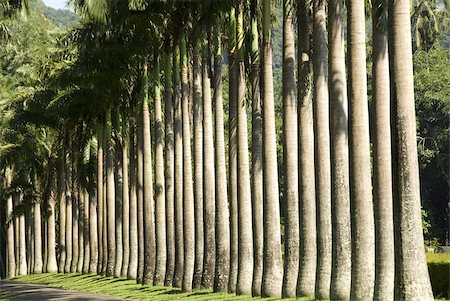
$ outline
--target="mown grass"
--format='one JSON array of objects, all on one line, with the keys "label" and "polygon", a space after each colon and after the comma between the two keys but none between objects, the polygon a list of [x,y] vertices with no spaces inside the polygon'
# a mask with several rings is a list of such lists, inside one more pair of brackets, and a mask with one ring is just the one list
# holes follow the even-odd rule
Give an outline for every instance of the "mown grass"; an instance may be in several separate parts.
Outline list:
[{"label": "mown grass", "polygon": [[449,263],[450,265],[450,253],[428,253],[426,254],[427,258],[427,262],[430,263]]},{"label": "mown grass", "polygon": [[[216,301],[223,300],[237,300],[242,301],[257,300],[272,301],[281,299],[277,298],[256,298],[249,296],[237,296],[233,294],[218,293],[214,293],[210,290],[199,290],[189,293],[182,293],[180,289],[170,287],[152,286],[136,284],[134,280],[129,280],[125,278],[118,278],[106,277],[92,274],[86,275],[75,273],[67,274],[36,274],[19,276],[13,279],[19,281],[40,284],[44,284],[55,287],[79,291],[104,294],[124,298],[138,300],[156,300],[161,301],[168,300],[207,301],[212,300]],[[284,300],[297,300],[306,301],[315,300],[312,298],[282,299]]]}]

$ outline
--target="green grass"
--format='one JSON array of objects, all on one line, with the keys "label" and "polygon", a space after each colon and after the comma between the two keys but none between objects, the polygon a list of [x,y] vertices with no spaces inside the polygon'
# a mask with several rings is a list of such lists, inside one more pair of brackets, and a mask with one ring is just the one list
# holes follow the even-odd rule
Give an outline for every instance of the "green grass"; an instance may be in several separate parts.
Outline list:
[{"label": "green grass", "polygon": [[[157,286],[152,286],[136,284],[134,280],[128,280],[125,278],[119,278],[105,277],[92,274],[86,275],[74,273],[68,274],[36,274],[19,276],[13,279],[19,281],[40,284],[44,284],[55,287],[79,291],[104,294],[123,298],[127,298],[137,300],[156,300],[160,301],[181,300],[193,301],[226,300],[237,300],[241,301],[250,300],[282,300],[277,298],[254,298],[250,296],[237,296],[233,294],[214,293],[210,290],[199,290],[189,293],[183,293],[177,288]],[[313,298],[283,299],[284,300],[298,300],[305,301],[314,300]]]},{"label": "green grass", "polygon": [[449,263],[450,265],[450,253],[428,253],[426,254],[427,258],[427,262],[430,263]]}]

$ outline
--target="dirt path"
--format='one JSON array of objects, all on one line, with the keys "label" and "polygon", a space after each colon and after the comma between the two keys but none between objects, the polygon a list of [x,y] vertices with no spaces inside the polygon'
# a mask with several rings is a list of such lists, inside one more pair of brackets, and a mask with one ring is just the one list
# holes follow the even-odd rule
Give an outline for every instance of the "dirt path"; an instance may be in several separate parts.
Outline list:
[{"label": "dirt path", "polygon": [[110,296],[97,294],[88,293],[54,288],[44,285],[26,283],[14,281],[0,280],[0,301],[3,297],[12,300],[34,301],[38,300],[49,301],[66,301],[70,300],[75,301],[101,301],[99,300],[107,301],[120,301],[127,300]]}]

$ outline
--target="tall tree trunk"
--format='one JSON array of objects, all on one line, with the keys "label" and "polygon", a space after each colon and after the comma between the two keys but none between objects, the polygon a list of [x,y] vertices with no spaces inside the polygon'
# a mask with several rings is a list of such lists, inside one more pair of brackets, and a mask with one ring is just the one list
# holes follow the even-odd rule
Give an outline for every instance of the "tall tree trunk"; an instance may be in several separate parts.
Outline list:
[{"label": "tall tree trunk", "polygon": [[171,286],[174,278],[175,260],[175,231],[174,208],[174,146],[173,117],[173,102],[172,97],[173,93],[172,86],[172,69],[170,48],[164,56],[165,91],[164,95],[165,107],[165,174],[165,186],[166,208],[166,219],[167,261],[165,281],[165,286]]},{"label": "tall tree trunk", "polygon": [[214,153],[212,111],[211,86],[210,72],[208,59],[209,55],[209,46],[206,40],[203,46],[202,69],[203,103],[203,151],[204,159],[203,163],[204,183],[204,224],[205,252],[202,287],[207,288],[213,288],[214,282],[215,260],[215,250],[216,246],[215,241],[215,188],[214,159]]},{"label": "tall tree trunk", "polygon": [[25,218],[26,232],[25,236],[26,238],[26,246],[27,266],[27,274],[31,274],[33,273],[34,261],[34,235],[33,231],[34,229],[33,225],[34,207],[33,205],[30,209],[30,211],[26,214]]},{"label": "tall tree trunk", "polygon": [[244,47],[243,43],[244,37],[244,22],[243,3],[240,1],[236,8],[237,18],[237,107],[237,111],[238,167],[237,179],[238,185],[238,246],[239,244],[238,253],[239,258],[238,263],[238,277],[236,290],[237,294],[245,294],[250,295],[252,291],[253,257],[253,245],[251,195],[249,168],[248,141],[247,116],[247,108],[245,98],[245,76],[244,53]]},{"label": "tall tree trunk", "polygon": [[57,175],[58,196],[59,202],[59,247],[60,251],[58,261],[58,273],[64,273],[65,266],[66,262],[66,254],[67,250],[66,239],[66,186],[65,163],[65,152],[63,147],[61,147],[58,160]]},{"label": "tall tree trunk", "polygon": [[[121,136],[120,138],[116,140],[115,151],[115,174],[115,198],[116,220],[115,218],[116,251],[114,271],[114,277],[120,277],[121,275],[123,259],[123,234],[122,230],[123,224],[122,216],[123,204],[123,175],[122,154],[123,140]],[[120,133],[121,123],[118,111],[116,112],[117,120],[117,124],[116,131]]]},{"label": "tall tree trunk", "polygon": [[317,299],[329,299],[330,293],[331,268],[332,260],[332,234],[331,211],[331,178],[330,155],[329,103],[328,82],[327,47],[326,17],[325,4],[325,0],[314,0],[313,7],[314,14],[313,25],[313,70],[314,77],[313,94],[314,126],[315,138],[314,145],[315,147],[314,152],[316,193],[317,231],[317,261],[315,295]]},{"label": "tall tree trunk", "polygon": [[375,232],[375,239],[376,243],[375,248],[375,277],[374,300],[393,300],[394,296],[394,278],[395,272],[393,210],[392,183],[391,135],[390,118],[390,87],[388,41],[387,36],[378,25],[381,17],[387,17],[386,5],[386,1],[383,0],[380,7],[376,1],[373,3],[372,22],[373,33],[372,37],[373,41],[372,60],[373,64],[372,73],[372,85],[374,108],[374,133],[373,149],[374,167],[373,178],[374,184]]},{"label": "tall tree trunk", "polygon": [[[18,260],[19,264],[18,275],[26,275],[27,273],[27,262],[26,251],[27,253],[26,246],[26,234],[25,215],[21,214],[18,219],[19,219],[19,234],[18,245],[19,253]],[[23,202],[22,197],[21,195],[14,195],[13,198],[16,197],[19,204]]]},{"label": "tall tree trunk", "polygon": [[57,194],[54,188],[55,181],[53,179],[52,191],[50,194],[48,201],[48,217],[46,222],[47,226],[47,247],[46,258],[47,256],[45,272],[50,273],[58,273],[58,266],[56,256],[56,236],[55,213],[56,215],[55,208],[55,201],[57,197]]},{"label": "tall tree trunk", "polygon": [[89,269],[89,273],[98,273],[99,251],[98,227],[98,203],[95,194],[89,194],[89,238],[90,254]]},{"label": "tall tree trunk", "polygon": [[194,193],[195,215],[195,261],[193,285],[194,290],[201,288],[203,270],[204,254],[204,233],[203,210],[203,129],[202,106],[202,88],[200,48],[200,43],[198,40],[194,42],[193,59],[193,79],[194,99],[193,108],[194,140]]},{"label": "tall tree trunk", "polygon": [[[67,160],[66,169],[67,173],[66,174],[67,179],[66,202],[66,226],[65,230],[66,242],[65,241],[66,247],[66,260],[64,270],[65,273],[71,273],[71,268],[73,257],[73,247],[72,240],[73,236],[72,227],[73,220],[72,213],[73,200],[72,195],[71,181],[69,176],[72,175],[72,169],[71,160]],[[70,157],[70,152],[71,148],[69,145],[67,149],[68,149],[67,159],[71,158]],[[70,140],[69,136],[67,136],[66,140]]]},{"label": "tall tree trunk", "polygon": [[230,228],[229,211],[227,193],[226,165],[225,154],[224,125],[223,99],[222,94],[222,46],[220,40],[220,31],[219,22],[218,20],[214,30],[215,44],[215,50],[214,73],[213,81],[214,85],[214,97],[213,102],[215,105],[215,179],[216,190],[215,211],[216,242],[214,291],[219,292],[228,292],[230,264]]},{"label": "tall tree trunk", "polygon": [[[137,170],[136,181],[137,207],[137,220],[138,242],[138,255],[137,272],[136,279],[138,283],[142,283],[143,279],[144,269],[144,217],[143,209],[144,205],[143,180],[144,182],[143,173],[143,138],[142,117],[141,108],[138,107],[137,112],[138,117],[137,118],[137,143],[136,151],[137,149],[136,158],[137,163],[136,166]],[[145,88],[141,87],[142,91]],[[141,98],[140,101],[144,101]]]},{"label": "tall tree trunk", "polygon": [[82,191],[81,184],[79,181],[77,186],[78,206],[78,212],[79,210],[78,219],[78,244],[77,242],[78,250],[79,254],[78,259],[76,272],[81,274],[82,270],[84,261],[85,254],[84,253],[84,195]]},{"label": "tall tree trunk", "polygon": [[329,83],[330,99],[330,123],[332,178],[332,257],[333,257],[330,295],[330,299],[348,300],[350,297],[351,275],[351,244],[349,184],[348,125],[348,105],[346,84],[345,63],[344,38],[344,5],[343,0],[330,0],[328,9],[329,15],[328,29],[329,47],[329,72],[331,75],[331,82]]},{"label": "tall tree trunk", "polygon": [[107,259],[106,276],[114,276],[114,266],[116,254],[115,220],[116,219],[115,212],[115,193],[114,170],[114,164],[113,159],[114,155],[111,135],[112,131],[111,114],[111,109],[108,109],[106,113],[105,141],[106,143],[106,187],[107,185],[106,194],[106,208],[107,213],[106,217],[107,223],[107,250],[108,254]]},{"label": "tall tree trunk", "polygon": [[[148,87],[144,88],[146,92],[143,104],[142,116],[143,136],[143,154],[144,190],[144,239],[145,243],[144,250],[144,269],[143,284],[153,284],[155,269],[155,231],[154,214],[153,195],[153,191],[151,147],[150,120],[149,112],[148,93]],[[145,78],[144,85],[148,85],[146,81],[147,77],[147,70],[144,69]],[[148,67],[145,64],[145,69]]]},{"label": "tall tree trunk", "polygon": [[298,109],[299,115],[299,164],[300,172],[299,177],[300,217],[300,242],[304,242],[300,244],[300,265],[297,289],[298,295],[303,296],[309,296],[314,294],[315,288],[315,280],[317,259],[316,212],[315,185],[315,180],[314,175],[311,171],[315,169],[314,160],[314,135],[313,110],[311,84],[310,49],[310,42],[309,9],[304,1],[298,1],[297,9],[299,38],[298,39],[298,55],[299,59],[298,74],[298,101],[299,105]]},{"label": "tall tree trunk", "polygon": [[[19,232],[20,234],[19,216],[14,217],[14,241],[15,249],[16,267],[15,274],[19,276],[19,271],[21,263],[20,262],[20,247],[19,236],[20,238]],[[16,207],[19,206],[19,197],[13,193],[12,197],[13,203],[14,208],[18,208]]]},{"label": "tall tree trunk", "polygon": [[156,146],[155,155],[155,186],[156,234],[156,261],[154,285],[160,286],[164,285],[165,275],[167,260],[166,225],[165,199],[164,168],[164,157],[163,150],[164,146],[162,124],[162,107],[160,93],[160,81],[159,56],[155,61],[154,71],[155,89],[154,87],[155,125],[155,141]]},{"label": "tall tree trunk", "polygon": [[123,178],[122,199],[122,224],[123,246],[123,257],[120,275],[127,278],[130,259],[130,200],[129,177],[129,138],[127,134],[128,123],[124,117],[122,128],[123,139],[122,148],[122,157],[118,159],[122,161]]},{"label": "tall tree trunk", "polygon": [[138,224],[138,215],[137,192],[137,183],[136,140],[135,138],[136,134],[136,120],[133,116],[130,121],[129,129],[130,161],[130,178],[129,193],[130,205],[129,209],[130,215],[130,227],[129,231],[130,235],[130,254],[127,275],[127,279],[137,279],[138,265],[138,260],[139,256],[138,251],[139,247],[138,232],[139,229]]},{"label": "tall tree trunk", "polygon": [[77,272],[77,268],[79,259],[79,235],[78,231],[79,209],[78,184],[78,173],[77,150],[78,152],[76,137],[76,132],[74,132],[71,143],[71,189],[72,211],[72,259],[71,263],[70,272]]},{"label": "tall tree trunk", "polygon": [[[14,220],[10,218],[13,211],[13,199],[10,195],[7,200],[6,207],[6,218],[10,220],[7,225],[7,241],[6,239],[7,247],[7,272],[6,277],[11,278],[15,277],[16,273],[16,260],[15,253],[14,230]],[[5,176],[6,179],[5,183],[7,188],[11,185],[12,177],[12,171],[10,167],[6,167]]]},{"label": "tall tree trunk", "polygon": [[84,252],[84,257],[82,271],[85,274],[89,273],[90,253],[90,243],[91,243],[89,238],[89,212],[90,208],[89,207],[90,197],[88,192],[86,188],[82,188],[83,202],[83,230]]},{"label": "tall tree trunk", "polygon": [[101,275],[106,276],[107,267],[108,263],[108,235],[109,235],[107,225],[108,227],[107,198],[107,174],[106,165],[107,158],[106,151],[107,147],[106,140],[106,125],[103,131],[103,136],[102,140],[104,153],[103,160],[103,181],[102,179],[103,187],[102,197],[103,219],[102,229],[103,235],[103,242],[102,240],[103,248],[103,257],[102,268]]},{"label": "tall tree trunk", "polygon": [[237,79],[236,44],[236,18],[234,6],[232,7],[229,14],[229,37],[228,41],[229,63],[229,100],[228,133],[229,142],[228,145],[229,159],[228,163],[229,173],[228,172],[229,180],[230,216],[230,263],[229,292],[233,293],[236,292],[238,273],[238,197],[237,162],[238,137],[237,136]]},{"label": "tall tree trunk", "polygon": [[350,137],[350,150],[351,170],[350,174],[351,188],[352,261],[351,298],[355,300],[366,300],[373,299],[375,272],[375,257],[374,224],[371,179],[371,169],[369,123],[367,96],[367,84],[365,30],[365,18],[364,1],[350,0],[348,6],[349,42],[349,73]]},{"label": "tall tree trunk", "polygon": [[273,90],[272,59],[272,50],[270,28],[270,3],[264,0],[263,5],[263,17],[262,21],[263,35],[263,64],[262,68],[263,90],[262,97],[263,101],[263,140],[264,166],[263,170],[264,178],[264,197],[263,201],[264,217],[264,257],[262,291],[262,295],[276,297],[282,295],[283,270],[281,252],[280,213],[279,202],[278,178],[276,144],[275,121]]},{"label": "tall tree trunk", "polygon": [[100,122],[97,126],[97,213],[98,217],[97,221],[98,241],[98,261],[97,272],[102,274],[103,268],[103,258],[105,254],[103,247],[103,225],[104,221],[103,217],[103,136],[103,128]]},{"label": "tall tree trunk", "polygon": [[250,5],[251,29],[251,69],[250,77],[252,89],[252,151],[251,155],[252,163],[252,175],[251,190],[252,198],[253,226],[254,265],[252,292],[252,296],[260,296],[262,287],[263,263],[263,246],[264,242],[263,231],[263,129],[262,106],[262,101],[260,93],[260,70],[258,25],[257,0],[251,0]]},{"label": "tall tree trunk", "polygon": [[182,287],[182,291],[191,291],[193,278],[195,257],[195,231],[194,208],[194,201],[192,177],[191,154],[191,147],[190,138],[191,140],[189,113],[189,101],[187,59],[186,38],[182,35],[180,44],[181,66],[182,104],[183,152],[183,208],[184,257],[184,265]]},{"label": "tall tree trunk", "polygon": [[183,237],[184,233],[183,228],[183,148],[182,105],[180,91],[180,50],[179,45],[174,45],[173,58],[173,64],[174,70],[173,74],[174,92],[174,130],[175,138],[174,143],[175,165],[174,169],[175,177],[175,197],[175,245],[176,243],[175,252],[175,269],[173,282],[173,286],[180,288],[183,280],[184,260],[184,248]]},{"label": "tall tree trunk", "polygon": [[[284,151],[285,183],[285,196],[286,200],[285,211],[285,257],[284,266],[283,297],[295,297],[297,293],[297,282],[299,274],[299,213],[299,186],[298,169],[292,167],[299,166],[298,155],[299,155],[298,138],[298,131],[299,127],[298,122],[297,97],[295,73],[295,42],[293,24],[294,5],[293,0],[283,0],[283,111]],[[302,246],[306,243],[302,240]]]},{"label": "tall tree trunk", "polygon": [[391,55],[391,66],[393,90],[393,115],[392,122],[395,126],[393,130],[394,178],[394,214],[395,270],[395,300],[433,300],[433,296],[429,278],[424,250],[421,215],[419,171],[417,152],[416,127],[411,39],[410,10],[410,0],[389,0],[389,6],[390,30],[389,37],[392,49]]}]

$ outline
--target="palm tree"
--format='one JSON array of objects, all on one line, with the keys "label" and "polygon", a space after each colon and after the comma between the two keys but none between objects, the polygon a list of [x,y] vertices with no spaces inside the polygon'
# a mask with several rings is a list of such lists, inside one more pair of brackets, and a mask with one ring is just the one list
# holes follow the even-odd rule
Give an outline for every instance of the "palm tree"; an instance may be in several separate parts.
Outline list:
[{"label": "palm tree", "polygon": [[206,288],[213,288],[215,267],[215,250],[216,246],[215,241],[215,189],[214,154],[212,112],[211,85],[209,65],[208,59],[209,55],[209,41],[206,39],[203,46],[202,66],[203,108],[203,154],[204,158],[203,163],[204,199],[204,239],[205,247],[204,264],[202,286]]},{"label": "palm tree", "polygon": [[250,1],[251,33],[251,69],[250,77],[252,89],[252,148],[251,152],[252,166],[251,190],[252,200],[253,224],[254,267],[252,289],[252,295],[257,296],[261,296],[263,266],[263,175],[263,151],[262,147],[263,139],[263,131],[262,104],[260,92],[260,69],[259,48],[258,25],[258,15],[257,10],[258,4],[257,0]]},{"label": "palm tree", "polygon": [[394,214],[395,270],[395,299],[404,300],[434,300],[429,279],[423,245],[423,236],[421,222],[420,189],[416,139],[416,126],[414,100],[414,90],[410,22],[410,1],[388,1],[388,11],[390,27],[389,38],[391,50],[390,54],[392,79],[391,79],[393,95],[393,130],[394,194]]},{"label": "palm tree", "polygon": [[[293,24],[293,16],[294,4],[292,0],[283,0],[283,105],[284,159],[286,183],[285,190],[286,201],[285,218],[285,251],[283,293],[283,297],[295,297],[297,292],[297,281],[299,269],[299,196],[298,168],[291,168],[298,165],[298,117],[295,72],[295,44]],[[302,241],[302,246],[304,245],[306,241]],[[306,256],[306,254],[302,254],[302,258]]]},{"label": "palm tree", "polygon": [[[13,206],[13,201],[12,196],[8,196],[6,204],[6,218],[10,220],[7,225],[7,241],[6,239],[7,247],[7,278],[11,278],[15,277],[16,271],[15,245],[14,240],[14,223],[12,218]],[[5,171],[5,186],[8,187],[11,185],[12,177],[12,171],[10,167],[7,167]]]},{"label": "palm tree", "polygon": [[123,120],[122,131],[123,138],[122,143],[122,157],[118,159],[122,161],[123,178],[122,201],[122,219],[123,251],[123,257],[120,275],[123,277],[128,277],[128,270],[130,259],[130,201],[129,178],[129,140],[127,135],[128,123],[125,117]]},{"label": "palm tree", "polygon": [[[89,211],[89,239],[90,245],[89,243],[90,248],[89,273],[97,273],[98,269],[99,259],[99,248],[98,227],[98,201],[95,195],[88,193]],[[90,141],[95,145],[94,139]],[[91,158],[91,153],[89,153],[89,161]],[[98,191],[95,192],[98,193]]]},{"label": "palm tree", "polygon": [[395,269],[393,225],[392,176],[390,110],[390,97],[388,41],[386,32],[383,29],[382,19],[387,17],[387,9],[385,0],[373,1],[372,16],[373,41],[372,58],[373,67],[372,70],[372,85],[374,108],[374,129],[373,154],[374,162],[373,167],[375,223],[375,261],[376,265],[375,270],[375,284],[374,299],[379,300],[393,300],[394,294],[394,277]]},{"label": "palm tree", "polygon": [[228,135],[229,141],[228,145],[229,157],[228,163],[229,173],[228,172],[229,180],[230,216],[230,264],[229,291],[232,293],[236,292],[238,272],[238,204],[237,155],[238,144],[237,129],[237,77],[236,44],[236,17],[234,7],[231,7],[229,14],[229,28],[228,41],[229,63],[229,107],[228,130]]},{"label": "palm tree", "polygon": [[344,9],[343,0],[330,0],[328,9],[329,15],[328,29],[329,49],[329,72],[331,75],[331,80],[329,84],[330,98],[330,123],[331,153],[332,199],[332,258],[333,258],[331,279],[330,298],[335,299],[346,300],[350,298],[351,275],[351,243],[349,185],[348,138],[348,111],[345,68],[344,33]]},{"label": "palm tree", "polygon": [[166,224],[164,174],[163,138],[162,123],[162,113],[160,91],[160,81],[159,58],[155,53],[154,77],[155,83],[154,91],[155,121],[155,139],[156,143],[155,158],[155,206],[156,216],[155,220],[156,230],[156,261],[154,285],[164,285],[166,266],[167,251],[166,248]]},{"label": "palm tree", "polygon": [[90,197],[86,188],[82,187],[83,205],[83,235],[84,249],[83,254],[84,252],[84,257],[82,271],[85,274],[89,273],[90,253],[90,243],[91,243],[89,238],[89,209],[90,211],[89,204]]},{"label": "palm tree", "polygon": [[120,126],[121,121],[118,110],[114,115],[116,139],[115,139],[114,164],[115,194],[115,208],[116,212],[115,225],[116,249],[114,268],[114,277],[120,277],[121,275],[123,260],[123,234],[122,230],[123,224],[123,186],[123,163],[122,159],[123,143],[123,138],[120,133],[121,131]]},{"label": "palm tree", "polygon": [[237,150],[238,170],[237,174],[238,190],[238,229],[239,233],[238,238],[238,266],[237,285],[236,290],[237,294],[251,294],[252,290],[253,258],[252,216],[249,165],[248,149],[247,116],[247,108],[245,98],[245,77],[244,54],[244,21],[243,2],[239,1],[236,8],[237,22],[237,48],[236,52],[237,74],[237,137],[238,141]]},{"label": "palm tree", "polygon": [[114,153],[113,154],[112,132],[111,109],[108,109],[106,113],[105,141],[106,143],[106,208],[107,216],[106,214],[107,226],[107,252],[108,254],[107,259],[106,276],[114,276],[114,271],[116,252],[115,221],[115,193],[114,170],[114,165],[113,161]]},{"label": "palm tree", "polygon": [[325,4],[325,0],[314,0],[313,5],[314,16],[313,21],[313,72],[314,76],[313,95],[314,125],[315,139],[314,144],[315,148],[314,152],[316,193],[317,231],[317,261],[315,295],[317,299],[329,299],[331,274],[332,252],[331,239],[332,235],[331,214],[331,190],[330,147],[328,79],[326,17]]},{"label": "palm tree", "polygon": [[[73,202],[71,186],[71,182],[69,177],[72,173],[72,168],[71,163],[66,161],[67,162],[66,167],[66,175],[68,179],[66,194],[66,220],[65,229],[66,243],[65,241],[66,249],[66,258],[64,270],[65,273],[70,273],[72,264],[73,257],[72,230],[73,217],[72,216],[72,208]],[[66,135],[66,143],[68,144],[69,138],[68,132]],[[67,159],[70,155],[68,152]],[[66,149],[71,149],[69,146]]]},{"label": "palm tree", "polygon": [[351,299],[363,300],[373,299],[373,288],[375,276],[375,251],[373,210],[371,182],[371,167],[368,107],[367,97],[365,27],[365,11],[363,2],[351,0],[348,7],[349,33],[349,52],[350,128],[351,191],[352,229],[352,260]]},{"label": "palm tree", "polygon": [[264,178],[264,199],[263,203],[264,215],[264,257],[262,291],[262,296],[272,296],[276,297],[282,295],[283,270],[281,252],[280,214],[279,203],[278,180],[275,125],[275,119],[273,89],[272,58],[272,54],[270,26],[270,2],[263,1],[262,11],[263,45],[263,62],[262,69],[263,91],[262,95],[263,109],[263,138],[264,166],[263,170]]},{"label": "palm tree", "polygon": [[33,213],[34,214],[33,219],[33,228],[34,236],[33,234],[34,242],[34,265],[32,269],[33,273],[42,273],[43,269],[42,245],[41,216],[41,208],[40,204],[37,200],[33,205],[34,208]]},{"label": "palm tree", "polygon": [[71,166],[70,190],[72,203],[71,210],[72,208],[72,259],[70,269],[71,272],[77,272],[77,268],[79,259],[79,254],[78,225],[79,213],[78,182],[78,170],[77,151],[77,147],[76,130],[74,130],[70,141],[71,149],[70,154],[71,158],[70,162]]},{"label": "palm tree", "polygon": [[[25,216],[26,215],[22,214],[19,217],[19,227],[18,250],[18,262],[19,262],[17,274],[20,275],[26,275],[27,273],[27,266],[26,247],[25,220]],[[17,198],[17,203],[20,204],[23,202],[22,196],[20,195],[13,195],[13,197]]]},{"label": "palm tree", "polygon": [[97,199],[98,231],[98,263],[97,270],[100,274],[103,270],[103,258],[106,253],[103,247],[103,235],[107,235],[103,231],[103,226],[104,222],[103,217],[103,136],[103,128],[100,122],[97,126]]},{"label": "palm tree", "polygon": [[139,106],[143,107],[142,101],[143,102],[147,96],[148,88],[146,81],[146,67],[145,65],[141,82],[141,90],[137,108],[136,109],[137,120],[136,154],[136,167],[137,171],[136,180],[137,209],[137,222],[138,244],[138,252],[137,273],[136,277],[137,283],[143,283],[144,267],[144,252],[145,248],[144,246],[145,242],[144,229],[144,195],[143,188],[144,182],[143,149],[143,138],[142,117],[143,115]]},{"label": "palm tree", "polygon": [[136,141],[135,137],[136,135],[135,118],[131,118],[129,125],[129,140],[130,150],[129,154],[130,158],[130,179],[129,192],[130,206],[129,210],[130,214],[130,224],[129,228],[130,240],[130,254],[127,275],[127,279],[137,279],[138,265],[138,258],[139,256],[138,251],[139,247],[138,232],[138,215],[137,192],[137,173],[136,169],[137,165],[136,158]]},{"label": "palm tree", "polygon": [[174,277],[175,261],[175,236],[174,203],[174,143],[173,120],[173,102],[172,97],[173,93],[172,86],[172,68],[170,47],[167,48],[164,57],[164,63],[165,91],[164,95],[165,109],[165,140],[165,174],[164,172],[165,180],[166,214],[167,265],[166,269],[165,286],[171,286]]},{"label": "palm tree", "polygon": [[63,273],[65,268],[67,247],[66,242],[66,234],[65,230],[66,224],[66,197],[65,193],[66,189],[65,162],[65,156],[64,149],[65,148],[61,147],[58,160],[57,175],[58,196],[59,202],[59,246],[60,250],[58,262],[58,272]]},{"label": "palm tree", "polygon": [[214,47],[215,51],[214,62],[214,73],[213,77],[214,95],[213,103],[215,104],[215,177],[216,193],[215,210],[216,244],[216,249],[214,291],[219,292],[228,292],[230,264],[230,227],[227,191],[226,165],[225,156],[224,123],[222,89],[222,47],[220,39],[220,31],[219,22],[218,20],[214,30]]},{"label": "palm tree", "polygon": [[180,40],[180,47],[181,69],[180,69],[182,93],[182,115],[183,159],[183,231],[184,237],[183,241],[184,247],[184,265],[182,285],[182,290],[186,292],[191,291],[194,271],[195,255],[195,231],[194,208],[194,201],[192,177],[191,154],[191,146],[190,142],[191,136],[189,115],[188,66],[186,39],[185,35],[183,33]]},{"label": "palm tree", "polygon": [[178,44],[175,44],[173,54],[173,65],[174,107],[174,132],[175,136],[174,143],[174,156],[175,165],[174,169],[175,181],[174,191],[175,205],[175,252],[175,267],[173,283],[174,287],[181,287],[183,279],[184,261],[183,211],[183,161],[182,112],[180,89],[180,48]]},{"label": "palm tree", "polygon": [[201,287],[203,270],[204,254],[204,233],[203,210],[203,130],[202,107],[202,81],[200,49],[200,43],[195,39],[193,47],[193,87],[194,91],[193,108],[194,144],[194,194],[195,216],[196,229],[195,234],[196,239],[195,254],[195,262],[193,286],[194,289],[198,289]]}]

